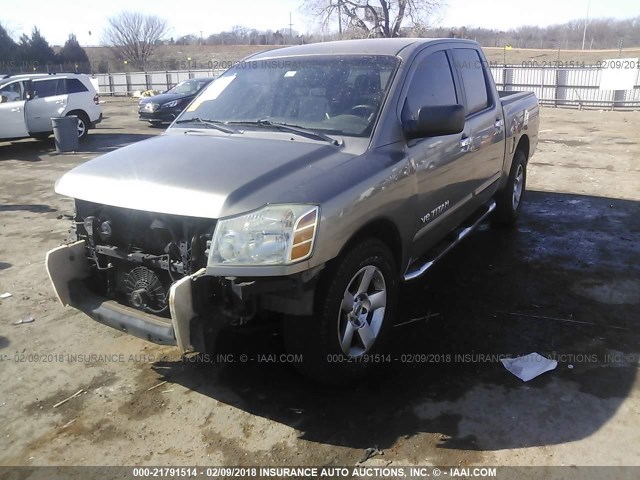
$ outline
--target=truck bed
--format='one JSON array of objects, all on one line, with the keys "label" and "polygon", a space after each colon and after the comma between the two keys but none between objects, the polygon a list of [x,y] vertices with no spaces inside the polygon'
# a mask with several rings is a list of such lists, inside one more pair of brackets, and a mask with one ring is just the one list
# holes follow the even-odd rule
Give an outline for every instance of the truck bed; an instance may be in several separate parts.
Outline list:
[{"label": "truck bed", "polygon": [[498,91],[499,96],[503,107],[507,105],[511,104],[525,98],[529,96],[535,96],[534,92],[526,91]]},{"label": "truck bed", "polygon": [[530,144],[529,152],[531,156],[535,150],[538,140],[539,107],[536,96],[533,92],[521,91],[499,91],[500,102],[502,106],[506,131],[506,153],[505,158],[510,158],[515,146],[515,140],[519,137],[518,132],[526,131]]}]

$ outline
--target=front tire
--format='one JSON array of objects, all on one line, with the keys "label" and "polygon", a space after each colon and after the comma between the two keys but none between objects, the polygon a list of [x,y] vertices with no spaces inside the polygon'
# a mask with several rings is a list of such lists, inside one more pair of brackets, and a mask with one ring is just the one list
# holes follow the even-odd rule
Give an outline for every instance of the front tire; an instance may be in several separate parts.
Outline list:
[{"label": "front tire", "polygon": [[525,153],[521,150],[516,150],[513,160],[511,169],[507,183],[504,189],[497,193],[495,198],[496,204],[496,208],[493,219],[496,223],[504,225],[511,225],[515,223],[519,215],[523,202],[526,189],[526,173],[527,159]]},{"label": "front tire", "polygon": [[392,322],[397,307],[398,289],[398,276],[394,258],[388,247],[378,239],[368,239],[356,245],[323,271],[318,281],[314,316],[305,318],[290,318],[285,321],[284,330],[285,343],[289,352],[302,354],[302,362],[295,364],[303,374],[324,382],[337,384],[359,379],[379,363],[370,361],[372,355],[384,353]]}]

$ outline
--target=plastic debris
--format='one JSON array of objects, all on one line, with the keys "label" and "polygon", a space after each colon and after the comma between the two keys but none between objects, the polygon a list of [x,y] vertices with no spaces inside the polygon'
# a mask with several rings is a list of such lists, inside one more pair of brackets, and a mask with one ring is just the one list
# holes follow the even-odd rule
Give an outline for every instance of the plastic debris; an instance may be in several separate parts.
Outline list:
[{"label": "plastic debris", "polygon": [[155,389],[167,383],[167,381],[164,381],[160,383],[147,389],[147,391],[150,391]]},{"label": "plastic debris", "polygon": [[502,359],[501,362],[507,370],[517,377],[526,382],[548,371],[555,369],[557,366],[557,360],[550,360],[543,356],[535,352],[534,352],[524,356],[511,359]]},{"label": "plastic debris", "polygon": [[12,294],[8,292],[6,292],[1,294],[0,295],[0,300],[6,299],[12,296]]},{"label": "plastic debris", "polygon": [[64,429],[68,427],[74,423],[75,423],[77,419],[72,419],[72,420],[68,422],[64,425],[61,427],[59,428]]},{"label": "plastic debris", "polygon": [[11,323],[14,325],[19,325],[24,324],[31,323],[35,321],[35,319],[33,316],[29,315],[25,317],[24,317],[13,322]]},{"label": "plastic debris", "polygon": [[54,405],[53,408],[56,408],[73,399],[77,397],[84,392],[84,389],[82,389],[80,390],[74,394],[59,402]]},{"label": "plastic debris", "polygon": [[377,444],[376,446],[365,449],[364,455],[363,458],[357,463],[361,464],[365,462],[369,459],[375,456],[380,455],[384,455],[384,452],[378,448]]}]

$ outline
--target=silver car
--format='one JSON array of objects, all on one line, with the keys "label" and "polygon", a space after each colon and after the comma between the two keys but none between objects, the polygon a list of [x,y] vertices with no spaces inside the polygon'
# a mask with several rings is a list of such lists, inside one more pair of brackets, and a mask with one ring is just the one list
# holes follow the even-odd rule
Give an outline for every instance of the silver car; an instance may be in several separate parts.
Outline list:
[{"label": "silver car", "polygon": [[78,138],[83,139],[91,128],[95,127],[102,119],[102,109],[99,103],[99,97],[87,74],[61,73],[59,74],[28,74],[11,76],[0,80],[0,141],[31,137],[42,140],[47,139],[52,133],[52,118],[73,115],[78,118]]}]

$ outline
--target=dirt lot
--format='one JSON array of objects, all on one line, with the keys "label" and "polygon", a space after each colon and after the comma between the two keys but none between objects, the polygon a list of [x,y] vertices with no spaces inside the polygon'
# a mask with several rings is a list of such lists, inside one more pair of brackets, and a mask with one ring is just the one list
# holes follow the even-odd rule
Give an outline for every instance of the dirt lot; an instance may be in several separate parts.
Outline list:
[{"label": "dirt lot", "polygon": [[[517,229],[507,230],[482,227],[421,281],[403,288],[397,324],[423,318],[395,329],[394,357],[412,361],[395,363],[384,377],[350,389],[327,388],[307,382],[288,364],[256,362],[216,365],[181,362],[174,349],[156,346],[95,323],[84,315],[57,305],[42,263],[46,251],[60,244],[68,231],[72,202],[53,193],[54,180],[70,168],[111,149],[161,133],[135,120],[135,102],[123,99],[105,104],[106,121],[89,135],[82,152],[65,155],[52,154],[52,144],[32,140],[0,144],[0,291],[13,293],[0,303],[0,465],[131,465],[135,464],[356,465],[367,448],[377,446],[385,453],[367,460],[366,465],[639,465],[640,390],[637,375],[640,350],[640,112],[610,112],[542,109],[540,148],[530,162],[526,209]],[[526,354],[534,351],[559,358],[558,368],[528,383],[521,382],[488,356]],[[233,338],[228,350],[257,359],[258,354],[283,352],[280,336]],[[16,326],[11,322],[31,315],[36,321]],[[53,405],[82,390],[80,394],[57,408]]]}]

